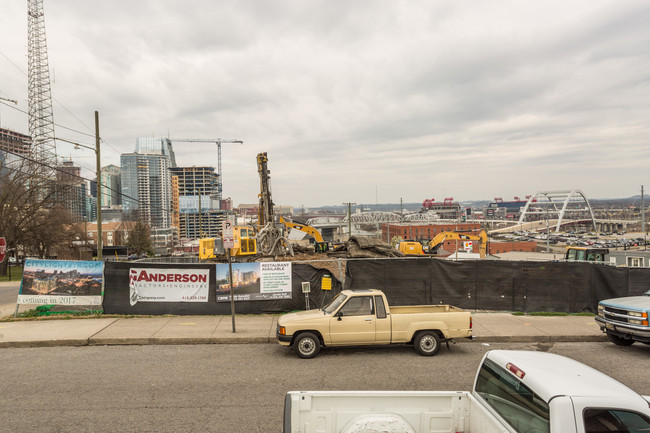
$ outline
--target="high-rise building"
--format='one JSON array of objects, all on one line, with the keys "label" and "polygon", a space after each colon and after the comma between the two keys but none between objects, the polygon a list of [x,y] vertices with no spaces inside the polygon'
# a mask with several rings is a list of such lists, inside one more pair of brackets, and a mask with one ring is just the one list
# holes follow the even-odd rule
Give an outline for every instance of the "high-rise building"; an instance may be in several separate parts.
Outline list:
[{"label": "high-rise building", "polygon": [[222,221],[227,218],[227,213],[220,209],[220,203],[218,196],[219,177],[214,167],[178,167],[170,169],[173,177],[177,179],[178,199],[178,216],[173,218],[178,221],[180,239],[195,239],[203,237],[215,237],[220,235]]},{"label": "high-rise building", "polygon": [[0,128],[0,168],[13,161],[19,161],[23,159],[22,157],[31,157],[31,140],[29,136],[6,129]]},{"label": "high-rise building", "polygon": [[141,220],[149,224],[152,229],[169,229],[171,225],[171,208],[172,194],[170,168],[176,166],[171,140],[163,138],[139,138],[136,142],[136,152],[121,155],[121,188],[123,209],[126,218],[133,218]]},{"label": "high-rise building", "polygon": [[176,162],[171,140],[167,138],[144,137],[136,139],[136,146],[135,153],[139,154],[154,155],[163,155],[168,157],[170,161],[169,167],[176,167]]},{"label": "high-rise building", "polygon": [[101,169],[102,199],[101,203],[102,207],[108,207],[120,205],[122,204],[121,191],[121,168],[114,165],[109,165]]},{"label": "high-rise building", "polygon": [[81,178],[81,168],[77,166],[71,161],[64,161],[57,171],[57,190],[58,202],[62,204],[72,215],[77,222],[85,221],[90,221],[91,215],[89,214],[88,191],[85,180]]}]

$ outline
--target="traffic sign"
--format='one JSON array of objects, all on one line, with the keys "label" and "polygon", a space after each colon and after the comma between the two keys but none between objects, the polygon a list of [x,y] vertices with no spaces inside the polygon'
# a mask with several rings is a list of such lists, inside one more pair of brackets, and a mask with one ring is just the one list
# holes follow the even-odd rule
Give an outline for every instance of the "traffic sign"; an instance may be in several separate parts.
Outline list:
[{"label": "traffic sign", "polygon": [[2,263],[4,261],[6,253],[6,241],[4,237],[0,237],[0,263]]},{"label": "traffic sign", "polygon": [[233,223],[229,220],[224,220],[222,223],[222,233],[223,245],[225,249],[234,248],[234,236]]}]

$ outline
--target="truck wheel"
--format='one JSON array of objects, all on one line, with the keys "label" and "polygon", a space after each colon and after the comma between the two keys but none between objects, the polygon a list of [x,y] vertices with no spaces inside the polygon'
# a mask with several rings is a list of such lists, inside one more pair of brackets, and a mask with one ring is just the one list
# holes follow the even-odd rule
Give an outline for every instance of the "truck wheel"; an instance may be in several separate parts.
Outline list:
[{"label": "truck wheel", "polygon": [[294,349],[297,355],[301,358],[307,359],[315,357],[319,353],[320,349],[320,342],[317,336],[309,332],[305,332],[298,335],[293,343]]},{"label": "truck wheel", "polygon": [[629,346],[633,344],[635,340],[619,337],[608,332],[607,336],[609,340],[610,341],[616,345],[621,346]]},{"label": "truck wheel", "polygon": [[433,356],[439,351],[440,347],[440,338],[438,334],[434,331],[421,331],[416,337],[414,342],[414,346],[417,353],[423,356]]}]

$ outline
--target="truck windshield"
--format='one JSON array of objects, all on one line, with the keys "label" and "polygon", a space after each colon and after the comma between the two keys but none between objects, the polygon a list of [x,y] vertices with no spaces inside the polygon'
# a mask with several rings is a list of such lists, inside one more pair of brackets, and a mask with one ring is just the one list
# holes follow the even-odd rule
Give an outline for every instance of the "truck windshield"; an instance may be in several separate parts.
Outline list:
[{"label": "truck windshield", "polygon": [[334,297],[330,303],[323,308],[324,313],[328,314],[332,314],[347,298],[347,296],[341,293],[339,293]]},{"label": "truck windshield", "polygon": [[476,385],[476,392],[517,432],[528,432],[534,426],[536,432],[549,432],[549,406],[529,388],[523,384],[511,374],[486,358],[478,374]]}]

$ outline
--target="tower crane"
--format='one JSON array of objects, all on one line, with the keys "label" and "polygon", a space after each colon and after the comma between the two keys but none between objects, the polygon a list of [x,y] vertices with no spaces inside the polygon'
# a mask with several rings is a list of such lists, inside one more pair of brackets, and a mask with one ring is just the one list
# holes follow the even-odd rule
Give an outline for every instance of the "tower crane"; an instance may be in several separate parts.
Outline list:
[{"label": "tower crane", "polygon": [[169,139],[173,142],[193,142],[212,143],[216,143],[217,147],[218,157],[218,166],[217,173],[219,177],[219,181],[217,189],[217,196],[218,200],[222,200],[222,191],[223,187],[222,176],[222,169],[221,146],[222,143],[226,143],[243,144],[243,140],[229,139],[225,139],[217,138],[215,139]]}]

